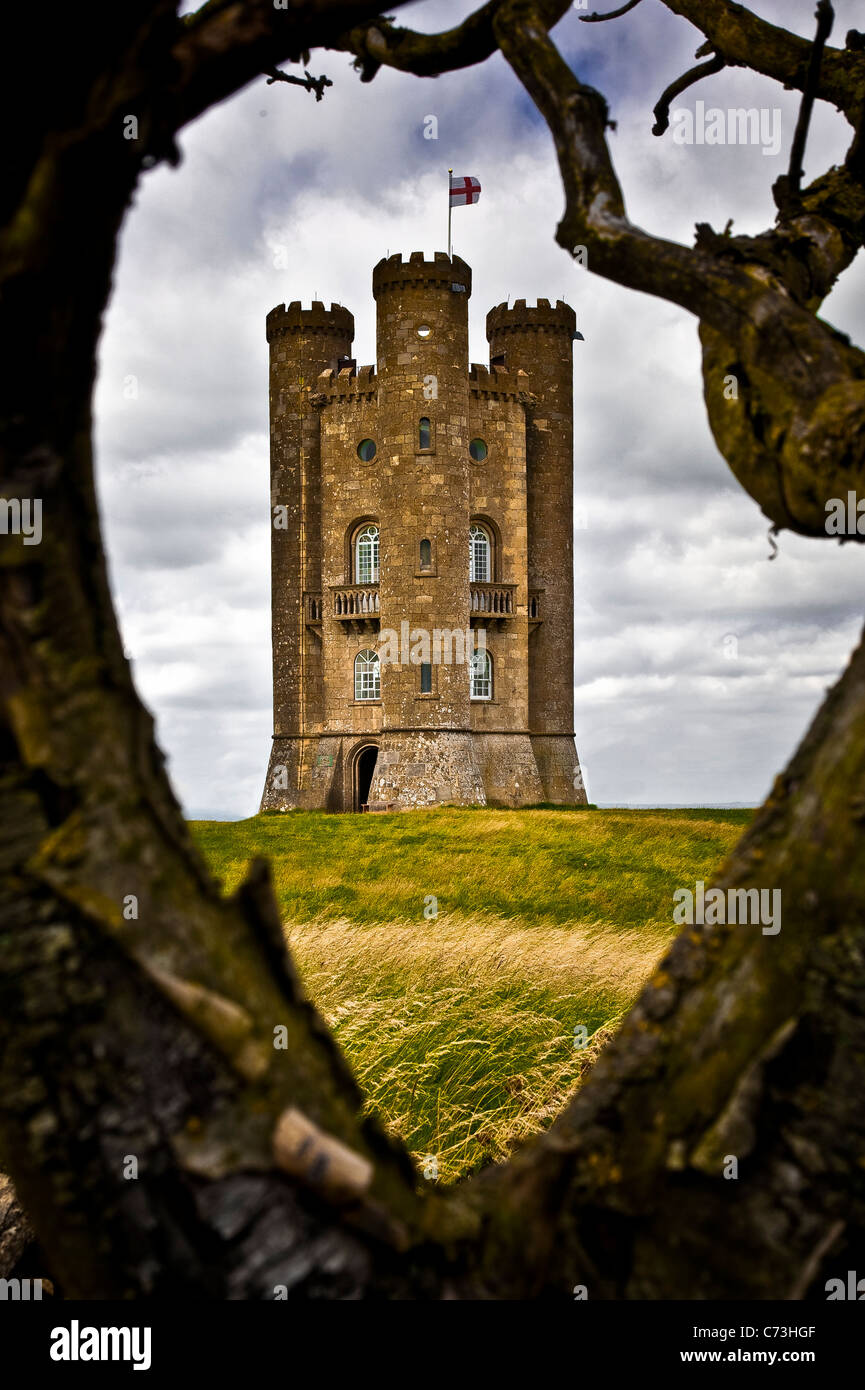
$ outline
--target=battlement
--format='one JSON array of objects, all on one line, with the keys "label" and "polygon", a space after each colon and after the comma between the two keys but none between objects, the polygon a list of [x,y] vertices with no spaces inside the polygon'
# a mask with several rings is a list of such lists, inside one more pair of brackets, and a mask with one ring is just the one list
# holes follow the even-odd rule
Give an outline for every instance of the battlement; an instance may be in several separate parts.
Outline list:
[{"label": "battlement", "polygon": [[331,304],[329,311],[321,301],[313,301],[310,309],[303,309],[300,301],[293,301],[287,306],[283,304],[275,307],[268,314],[266,320],[266,333],[268,342],[283,334],[298,332],[331,335],[352,340],[354,336],[354,316],[348,309],[338,304]]},{"label": "battlement", "polygon": [[367,365],[356,368],[345,367],[336,373],[331,367],[322,372],[317,379],[317,404],[327,404],[334,400],[341,400],[351,398],[358,400],[368,400],[375,397],[377,390],[377,378],[375,366]]},{"label": "battlement", "polygon": [[511,332],[538,331],[553,333],[566,333],[571,339],[576,331],[576,314],[571,306],[559,299],[554,306],[546,298],[538,298],[536,306],[527,306],[525,299],[517,299],[511,307],[506,304],[500,304],[489,311],[486,320],[487,339],[491,342],[494,335]]},{"label": "battlement", "polygon": [[503,400],[513,400],[528,403],[534,400],[529,390],[530,376],[521,368],[515,372],[500,366],[487,367],[480,364],[471,364],[469,372],[470,391],[474,396]]},{"label": "battlement", "polygon": [[471,294],[472,276],[471,268],[459,256],[450,258],[443,252],[436,252],[432,260],[426,260],[422,252],[413,251],[405,261],[400,252],[380,261],[373,269],[373,295],[376,300],[381,293],[403,288],[421,286],[432,289],[452,291],[454,285],[461,285],[467,297]]}]

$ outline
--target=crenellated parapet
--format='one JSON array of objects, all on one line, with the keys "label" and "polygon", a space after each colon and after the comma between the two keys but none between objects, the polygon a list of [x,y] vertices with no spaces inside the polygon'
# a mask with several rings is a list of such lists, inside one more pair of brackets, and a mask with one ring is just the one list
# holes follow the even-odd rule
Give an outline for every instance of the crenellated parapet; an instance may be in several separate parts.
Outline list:
[{"label": "crenellated parapet", "polygon": [[378,383],[376,369],[372,364],[357,368],[345,367],[337,372],[330,368],[325,370],[318,376],[313,403],[319,405],[326,405],[333,401],[370,401],[376,398]]},{"label": "crenellated parapet", "polygon": [[401,254],[397,253],[380,261],[373,269],[373,296],[377,301],[381,294],[389,291],[410,288],[425,288],[433,290],[445,290],[455,293],[464,293],[467,297],[471,294],[472,278],[471,268],[459,256],[450,258],[443,252],[435,253],[432,259],[427,260],[422,252],[413,251],[405,261]]},{"label": "crenellated parapet", "polygon": [[576,332],[576,316],[572,307],[559,299],[553,306],[548,299],[538,298],[536,306],[527,306],[526,299],[517,299],[512,306],[501,304],[490,310],[486,319],[487,340],[491,342],[501,334],[518,333],[533,331],[543,334],[565,334],[571,340]]},{"label": "crenellated parapet", "polygon": [[283,304],[271,309],[266,318],[266,335],[269,343],[282,335],[295,333],[328,335],[353,340],[355,327],[353,314],[343,306],[331,303],[329,311],[321,301],[313,301],[310,309],[303,309],[300,301],[293,301],[287,306]]},{"label": "crenellated parapet", "polygon": [[475,397],[500,400],[518,401],[524,404],[530,404],[535,400],[529,389],[530,379],[529,374],[522,370],[512,371],[504,367],[495,365],[490,368],[480,364],[471,364],[469,372],[470,393]]}]

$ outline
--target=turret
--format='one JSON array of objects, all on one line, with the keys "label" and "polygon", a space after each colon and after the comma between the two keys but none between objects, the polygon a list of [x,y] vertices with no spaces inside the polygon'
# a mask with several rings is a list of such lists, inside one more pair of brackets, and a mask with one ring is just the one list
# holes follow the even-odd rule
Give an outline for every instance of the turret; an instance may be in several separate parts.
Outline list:
[{"label": "turret", "polygon": [[[486,323],[491,359],[513,373],[521,369],[530,373],[533,403],[527,407],[527,466],[528,588],[536,595],[542,619],[532,637],[529,697],[529,723],[532,735],[573,735],[573,371],[572,346],[576,331],[576,315],[569,304],[539,299],[535,307],[518,298],[511,308],[502,303],[488,313]],[[572,771],[561,766],[549,767],[544,740],[534,740],[537,757],[548,800],[560,800],[566,789],[561,783]]]},{"label": "turret", "polygon": [[349,357],[354,333],[354,317],[344,306],[314,302],[309,310],[296,301],[275,307],[266,317],[266,333],[270,348],[272,623],[274,696],[274,735],[294,735],[315,713],[320,700],[320,682],[310,678],[305,666],[303,594],[320,592],[321,548],[319,435],[311,397],[318,388],[318,378],[325,369],[338,368],[340,359]]},{"label": "turret", "polygon": [[[464,630],[467,626],[469,583],[468,299],[471,292],[471,270],[463,260],[437,252],[431,260],[414,251],[405,262],[399,254],[380,261],[373,271],[373,293],[377,307],[377,366],[382,497],[381,627],[398,630],[402,620],[412,629],[430,629],[433,614],[436,628]],[[465,666],[437,664],[431,673],[432,688],[422,700],[418,665],[386,666],[381,677],[388,727],[468,728],[469,685]],[[436,556],[432,570],[420,565],[420,547],[425,540]]]},{"label": "turret", "polygon": [[400,392],[411,388],[419,401],[431,399],[428,377],[437,377],[439,397],[444,397],[446,386],[462,384],[468,372],[468,302],[471,292],[471,269],[462,259],[438,253],[428,262],[420,252],[412,252],[405,262],[399,254],[379,262],[373,270],[373,293],[377,306],[377,356],[381,388]]}]

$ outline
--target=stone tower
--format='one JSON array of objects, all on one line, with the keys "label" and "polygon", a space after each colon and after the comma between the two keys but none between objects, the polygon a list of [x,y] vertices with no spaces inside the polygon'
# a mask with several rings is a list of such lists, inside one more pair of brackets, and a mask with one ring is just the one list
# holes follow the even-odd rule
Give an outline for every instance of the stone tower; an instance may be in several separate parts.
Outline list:
[{"label": "stone tower", "polygon": [[576,316],[566,303],[498,306],[487,316],[491,368],[468,364],[468,321],[471,269],[460,258],[417,253],[381,260],[372,273],[377,315],[377,367],[358,367],[350,358],[354,319],[341,305],[279,306],[266,317],[270,356],[274,737],[261,809],[404,809],[442,804],[570,804],[586,801],[573,740],[572,355]]}]

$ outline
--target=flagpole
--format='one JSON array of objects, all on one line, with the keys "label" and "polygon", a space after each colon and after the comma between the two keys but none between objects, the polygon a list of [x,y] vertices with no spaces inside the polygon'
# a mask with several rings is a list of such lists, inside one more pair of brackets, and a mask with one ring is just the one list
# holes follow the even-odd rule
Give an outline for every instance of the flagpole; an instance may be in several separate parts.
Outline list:
[{"label": "flagpole", "polygon": [[448,217],[448,258],[452,259],[451,224],[452,207],[451,196],[452,174],[453,170],[449,168]]}]

